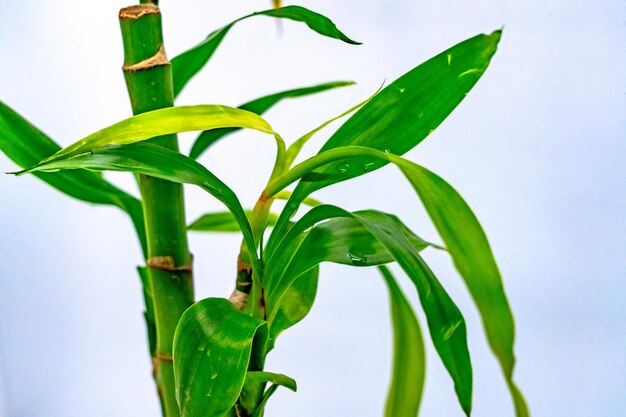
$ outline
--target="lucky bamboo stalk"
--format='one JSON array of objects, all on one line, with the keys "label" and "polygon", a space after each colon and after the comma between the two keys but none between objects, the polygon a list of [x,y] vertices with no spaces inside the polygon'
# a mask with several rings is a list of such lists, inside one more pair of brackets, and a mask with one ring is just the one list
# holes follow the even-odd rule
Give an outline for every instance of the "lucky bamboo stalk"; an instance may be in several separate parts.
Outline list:
[{"label": "lucky bamboo stalk", "polygon": [[[182,185],[143,175],[139,175],[138,180],[143,201],[148,247],[148,263],[149,283],[154,305],[156,324],[156,350],[153,359],[154,371],[164,417],[179,417],[179,409],[176,401],[172,357],[173,336],[178,322],[182,314],[193,302],[193,288],[191,258],[188,247]],[[143,4],[122,9],[119,14],[124,50],[124,75],[134,115],[173,106],[172,69],[164,50],[160,9],[152,4]],[[151,140],[156,144],[172,150],[178,150],[177,135],[165,135]]]}]

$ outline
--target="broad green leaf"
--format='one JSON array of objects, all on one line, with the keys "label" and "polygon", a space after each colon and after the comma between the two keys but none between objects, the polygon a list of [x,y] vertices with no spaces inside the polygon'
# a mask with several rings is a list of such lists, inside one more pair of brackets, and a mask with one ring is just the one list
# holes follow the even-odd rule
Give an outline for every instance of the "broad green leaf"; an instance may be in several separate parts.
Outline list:
[{"label": "broad green leaf", "polygon": [[[265,96],[243,104],[238,108],[261,115],[271,108],[281,100],[289,98],[294,98],[313,94],[340,87],[348,86],[354,84],[354,82],[348,81],[338,81],[307,87],[289,90]],[[220,129],[207,130],[201,133],[195,141],[190,151],[189,157],[196,159],[211,146],[226,135],[236,132],[240,128],[222,128]]]},{"label": "broad green leaf", "polygon": [[[142,206],[140,201],[104,180],[96,173],[83,170],[76,170],[69,172],[60,172],[52,174],[34,173],[35,176],[65,194],[88,203],[116,206],[125,211],[130,217],[135,227],[141,246],[146,254],[146,245]],[[52,155],[60,150],[60,146],[6,105],[0,101],[0,150],[3,152],[21,168],[27,168]]]},{"label": "broad green leaf", "polygon": [[385,410],[385,417],[417,417],[425,379],[425,367],[426,363],[424,343],[419,323],[409,302],[405,297],[389,269],[384,266],[378,266],[389,289],[390,304],[393,327],[393,363],[391,383],[388,392]]},{"label": "broad green leaf", "polygon": [[308,314],[312,307],[316,296],[319,276],[319,266],[315,266],[297,277],[287,289],[276,314],[270,325],[270,337],[268,351],[272,349],[277,338],[283,331],[291,327],[303,319]]},{"label": "broad green leaf", "polygon": [[285,387],[294,392],[298,391],[297,390],[297,384],[295,380],[283,374],[274,373],[263,371],[255,371],[246,373],[246,381],[255,382],[269,382],[273,384]]},{"label": "broad green leaf", "polygon": [[[424,140],[452,111],[461,102],[485,71],[496,49],[501,35],[500,30],[488,35],[482,34],[466,40],[432,58],[413,69],[386,87],[341,126],[322,148],[320,152],[347,146],[360,146],[372,148],[392,154],[402,155]],[[304,197],[319,189],[375,170],[386,164],[385,160],[371,160],[355,158],[350,164],[340,161],[327,165],[307,175],[296,187],[289,209],[283,212],[274,233],[280,234]]]},{"label": "broad green leaf", "polygon": [[[502,280],[485,234],[475,216],[459,194],[442,179],[424,168],[398,156],[363,147],[344,147],[323,152],[296,166],[268,186],[268,197],[273,194],[273,189],[279,190],[317,168],[333,162],[341,161],[346,164],[351,164],[364,159],[370,163],[378,159],[396,164],[415,189],[446,245],[455,265],[465,282],[480,313],[490,347],[500,363],[516,407],[518,417],[528,416],[527,406],[519,390],[515,385],[512,378],[515,359],[513,352],[514,338],[514,326],[513,317],[503,287]],[[272,254],[277,244],[271,245],[267,245],[267,253]]]},{"label": "broad green leaf", "polygon": [[148,112],[128,118],[96,132],[55,153],[37,166],[58,160],[93,151],[111,145],[124,145],[142,141],[155,137],[175,133],[231,127],[247,128],[274,135],[279,148],[279,153],[284,153],[284,143],[278,134],[274,132],[269,124],[258,115],[244,110],[218,105],[197,105],[166,108]]},{"label": "broad green leaf", "polygon": [[174,94],[178,95],[183,88],[192,77],[201,70],[203,66],[207,63],[226,35],[235,24],[250,17],[259,16],[267,16],[277,18],[282,18],[305,23],[312,30],[324,36],[340,40],[350,44],[360,44],[349,38],[339,30],[331,20],[320,14],[299,6],[287,6],[279,8],[256,12],[238,19],[213,32],[202,42],[190,49],[177,56],[171,60],[173,73]]},{"label": "broad green leaf", "polygon": [[[208,213],[201,216],[188,226],[188,230],[199,232],[239,232],[242,230],[230,210],[221,212]],[[274,213],[270,213],[268,219],[268,226],[271,227],[275,224],[278,218],[278,215]],[[252,211],[250,210],[245,210],[246,216],[249,218]]]},{"label": "broad green leaf", "polygon": [[255,338],[265,339],[267,335],[267,325],[264,321],[249,316],[235,308],[228,300],[217,298],[209,298],[193,304],[181,317],[174,338],[174,369],[176,385],[176,394],[182,417],[224,417],[237,401],[243,387],[252,353],[252,346]]},{"label": "broad green leaf", "polygon": [[85,168],[83,169],[122,171],[143,174],[175,182],[197,185],[212,195],[226,206],[234,216],[242,231],[246,244],[251,251],[254,271],[259,271],[260,267],[251,228],[244,211],[235,193],[225,184],[199,163],[186,156],[151,143],[144,142],[121,146],[115,146],[93,149],[81,154],[73,152],[71,157],[63,156],[43,162],[26,171],[39,172]]}]

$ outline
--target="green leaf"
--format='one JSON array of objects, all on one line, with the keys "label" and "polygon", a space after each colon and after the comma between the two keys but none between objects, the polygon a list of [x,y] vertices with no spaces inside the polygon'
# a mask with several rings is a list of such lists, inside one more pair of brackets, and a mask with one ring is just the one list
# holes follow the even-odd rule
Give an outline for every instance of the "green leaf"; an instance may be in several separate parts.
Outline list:
[{"label": "green leaf", "polygon": [[285,387],[294,392],[298,391],[297,390],[297,384],[295,380],[285,375],[281,374],[262,371],[255,371],[246,373],[246,380],[254,383],[267,382],[273,383],[273,384]]},{"label": "green leaf", "polygon": [[174,338],[174,369],[176,385],[176,394],[182,417],[224,417],[235,404],[243,387],[252,352],[252,346],[255,339],[267,339],[267,325],[264,321],[249,316],[236,309],[228,300],[217,298],[209,298],[193,304],[181,317]]},{"label": "green leaf", "polygon": [[[412,149],[428,136],[452,111],[461,102],[485,71],[496,49],[501,35],[500,30],[488,35],[482,34],[466,40],[432,58],[413,69],[386,87],[341,126],[322,148],[320,152],[347,146],[363,146],[394,154],[401,155]],[[304,197],[319,189],[375,170],[385,165],[387,161],[381,160],[355,159],[349,165],[342,161],[327,165],[311,173],[300,182],[294,191],[291,203],[283,213],[274,232],[280,234]]]},{"label": "green leaf", "polygon": [[253,270],[258,272],[260,267],[251,228],[244,211],[235,193],[225,184],[199,163],[186,156],[151,143],[142,142],[123,146],[115,146],[93,149],[81,154],[75,152],[69,157],[65,155],[45,161],[28,170],[34,172],[84,168],[85,169],[121,171],[138,173],[167,180],[173,182],[197,185],[212,195],[228,208],[241,228],[245,241],[252,255]]},{"label": "green leaf", "polygon": [[[238,108],[245,110],[261,115],[271,108],[280,101],[284,99],[300,97],[326,91],[335,88],[353,85],[355,82],[347,81],[340,81],[336,82],[331,82],[308,87],[289,90],[265,96],[243,104]],[[196,159],[211,146],[219,140],[229,134],[236,132],[240,128],[222,128],[220,129],[206,130],[199,135],[191,148],[189,156],[194,159]]]},{"label": "green leaf", "polygon": [[218,105],[197,105],[166,108],[148,112],[128,118],[96,132],[57,152],[51,157],[36,166],[92,151],[111,145],[124,145],[142,141],[155,137],[175,133],[231,127],[247,128],[270,134],[274,136],[279,146],[279,153],[284,151],[284,143],[278,134],[272,130],[271,126],[258,115],[244,110]]},{"label": "green leaf", "polygon": [[356,266],[372,266],[397,261],[414,283],[427,318],[433,343],[455,384],[455,389],[462,407],[468,414],[471,407],[472,377],[471,364],[467,347],[465,322],[459,310],[418,253],[428,245],[416,236],[394,216],[371,210],[352,213],[337,207],[325,205],[314,208],[292,227],[266,265],[265,276],[267,295],[266,303],[268,322],[272,325],[277,310],[285,298],[286,290],[298,276],[323,261],[327,261]]},{"label": "green leaf", "polygon": [[[513,371],[515,360],[513,352],[514,338],[514,326],[513,317],[503,287],[502,280],[485,234],[475,216],[459,194],[440,177],[420,166],[398,156],[363,147],[344,147],[324,152],[296,166],[269,185],[267,194],[270,198],[274,189],[278,190],[313,171],[332,162],[342,162],[348,164],[365,159],[368,163],[380,159],[397,165],[415,189],[445,243],[457,269],[464,280],[480,313],[489,344],[501,366],[513,399],[518,417],[524,417],[528,415],[527,407],[521,393],[513,381]],[[266,248],[267,254],[272,254],[276,246],[269,243]],[[272,231],[276,233],[278,225]]]},{"label": "green leaf", "polygon": [[[272,325],[275,311],[286,296],[285,292],[299,276],[324,261],[355,266],[373,266],[393,262],[394,258],[384,246],[358,221],[352,218],[352,214],[335,206],[323,205],[314,208],[303,216],[282,240],[276,251],[269,255],[266,265],[264,278],[268,295],[267,306],[269,320]],[[402,225],[405,234],[418,251],[423,249],[429,245]]]},{"label": "green leaf", "polygon": [[[138,238],[145,254],[146,250],[146,244],[142,205],[140,201],[101,178],[98,174],[82,170],[50,174],[34,173],[35,176],[65,194],[72,197],[88,203],[115,206],[125,211],[130,217],[136,229]],[[4,153],[21,168],[27,168],[61,150],[60,146],[6,105],[0,101],[0,150]]]},{"label": "green leaf", "polygon": [[[240,232],[241,229],[234,216],[230,211],[220,212],[208,213],[201,216],[188,226],[188,230],[199,232]],[[278,215],[274,213],[270,213],[268,217],[268,226],[271,227],[275,224],[278,218]],[[252,212],[251,210],[245,210],[246,216],[249,217]]]},{"label": "green leaf", "polygon": [[287,168],[291,166],[305,144],[317,133],[332,123],[340,119],[357,110],[363,106],[375,96],[380,90],[380,88],[376,93],[367,99],[336,116],[326,121],[301,137],[289,146],[286,153],[286,160],[285,165]]},{"label": "green leaf", "polygon": [[268,351],[272,349],[277,338],[283,331],[291,327],[303,319],[310,311],[313,305],[316,295],[319,277],[319,266],[315,266],[294,279],[293,283],[286,289],[285,295],[270,326],[270,337]]},{"label": "green leaf", "polygon": [[399,416],[408,417],[417,416],[421,400],[425,378],[425,367],[426,363],[424,343],[419,323],[411,306],[399,287],[389,269],[384,266],[378,266],[389,289],[391,313],[393,328],[393,365],[392,376],[387,398],[385,410],[385,417],[395,417]]},{"label": "green leaf", "polygon": [[455,390],[461,406],[468,417],[471,412],[472,390],[472,373],[471,362],[467,345],[465,321],[461,313],[438,280],[405,235],[395,219],[380,212],[369,210],[353,213],[354,217],[362,223],[391,253],[415,285],[424,311],[426,315],[432,341],[443,363],[454,382]]},{"label": "green leaf", "polygon": [[235,24],[250,17],[259,16],[267,16],[277,18],[282,18],[305,23],[312,30],[324,36],[340,40],[350,44],[360,44],[342,33],[331,20],[320,14],[299,6],[286,6],[286,7],[256,12],[238,19],[213,32],[202,42],[172,59],[173,83],[175,96],[179,94],[188,81],[207,63],[226,35]]}]

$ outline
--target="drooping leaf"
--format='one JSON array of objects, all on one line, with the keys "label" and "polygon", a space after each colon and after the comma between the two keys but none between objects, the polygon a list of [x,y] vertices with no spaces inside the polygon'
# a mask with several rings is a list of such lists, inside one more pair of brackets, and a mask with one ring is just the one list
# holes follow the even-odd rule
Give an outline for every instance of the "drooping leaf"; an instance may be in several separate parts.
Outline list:
[{"label": "drooping leaf", "polygon": [[73,169],[84,169],[122,171],[138,173],[175,182],[197,185],[212,195],[224,204],[234,216],[242,231],[246,244],[250,249],[252,256],[253,267],[257,272],[260,268],[251,228],[244,211],[235,193],[225,184],[199,163],[184,155],[147,142],[141,142],[123,146],[112,146],[90,150],[86,153],[78,154],[74,151],[70,157],[64,155],[41,163],[26,171],[39,172]]},{"label": "drooping leaf", "polygon": [[[119,207],[129,215],[135,227],[141,246],[146,254],[146,244],[142,205],[139,200],[116,187],[95,173],[82,170],[76,170],[69,172],[60,172],[52,174],[34,173],[35,176],[65,194],[88,203],[108,205]],[[0,150],[3,152],[21,168],[27,168],[52,155],[62,149],[54,141],[27,121],[4,103],[0,101]]]},{"label": "drooping leaf", "polygon": [[432,340],[435,347],[454,382],[459,401],[466,414],[471,410],[472,376],[471,364],[467,347],[465,322],[460,312],[432,272],[418,254],[428,244],[417,237],[394,216],[371,210],[351,213],[335,206],[322,205],[313,209],[292,227],[266,265],[265,280],[268,297],[266,303],[268,321],[271,327],[277,310],[294,279],[320,262],[327,261],[356,266],[372,266],[397,261],[414,283],[427,318]]},{"label": "drooping leaf", "polygon": [[[501,277],[484,232],[475,216],[459,194],[440,177],[420,166],[395,155],[368,148],[350,146],[326,151],[296,166],[275,181],[279,189],[321,166],[340,161],[349,164],[364,160],[371,162],[378,159],[393,163],[398,166],[417,192],[447,247],[456,267],[464,280],[481,315],[489,344],[501,366],[514,401],[518,417],[525,417],[529,414],[523,397],[513,381],[513,371],[515,360],[513,352],[514,338],[514,326],[513,317],[504,291]],[[268,243],[267,252],[271,254],[275,250],[276,242],[273,246]],[[272,196],[273,190],[266,195]],[[271,183],[267,190],[272,190]]]},{"label": "drooping leaf", "polygon": [[[501,35],[500,30],[488,35],[479,35],[464,41],[430,59],[407,73],[386,87],[342,125],[320,150],[322,152],[346,146],[363,146],[394,154],[401,155],[413,148],[428,136],[452,111],[461,102],[485,71],[496,49]],[[289,219],[297,209],[302,199],[314,191],[335,183],[356,177],[384,166],[387,162],[383,160],[375,161],[355,158],[349,165],[342,161],[327,165],[307,175],[298,185],[294,191],[289,209],[284,211],[274,231],[277,235],[281,234]],[[274,238],[271,235],[269,246]]]},{"label": "drooping leaf", "polygon": [[[245,110],[261,115],[283,99],[300,97],[326,91],[335,88],[353,85],[355,82],[347,81],[338,81],[313,86],[289,90],[262,97],[243,104],[238,108]],[[191,158],[196,159],[211,146],[219,140],[229,134],[236,132],[240,128],[223,128],[203,131],[194,142],[189,154]]]},{"label": "drooping leaf", "polygon": [[294,392],[298,391],[297,390],[297,384],[294,379],[283,374],[281,374],[263,371],[255,371],[246,373],[246,380],[253,382],[270,382],[270,383],[285,387]]},{"label": "drooping leaf", "polygon": [[[188,230],[199,232],[239,232],[242,230],[230,210],[221,212],[208,213],[201,216],[188,226]],[[268,219],[268,227],[272,227],[276,222],[278,218],[278,215],[274,213],[270,213]],[[246,216],[249,218],[252,211],[250,210],[245,210]]]},{"label": "drooping leaf", "polygon": [[339,30],[331,20],[320,14],[299,6],[287,6],[279,8],[256,12],[238,19],[213,32],[202,42],[177,56],[171,60],[173,75],[174,95],[178,95],[183,88],[192,77],[201,70],[203,66],[207,63],[226,35],[235,24],[250,17],[259,16],[267,16],[277,18],[282,18],[305,23],[312,30],[324,36],[340,40],[350,44],[360,44],[349,38]]},{"label": "drooping leaf", "polygon": [[443,363],[454,382],[456,394],[460,404],[465,413],[469,416],[471,412],[472,394],[472,370],[467,343],[465,322],[461,313],[438,280],[416,250],[393,218],[379,212],[370,210],[353,213],[354,217],[358,220],[386,247],[416,286],[420,301],[426,315],[432,341]]},{"label": "drooping leaf", "polygon": [[[314,208],[303,216],[286,235],[276,251],[272,252],[266,262],[265,281],[268,294],[267,309],[271,325],[274,311],[281,303],[286,291],[299,276],[324,261],[355,266],[373,266],[393,262],[394,258],[384,246],[374,238],[368,230],[348,212],[335,206],[323,205]],[[423,249],[429,245],[402,225],[404,232],[418,251]]]},{"label": "drooping leaf", "polygon": [[218,105],[197,105],[166,108],[144,113],[128,118],[96,132],[57,152],[39,165],[89,152],[111,145],[124,145],[142,141],[155,137],[175,133],[214,129],[229,127],[248,128],[273,135],[277,142],[280,152],[285,152],[284,143],[278,134],[272,130],[271,126],[258,115],[244,110]]},{"label": "drooping leaf", "polygon": [[384,266],[378,266],[388,287],[393,328],[393,364],[391,382],[389,387],[385,409],[385,417],[417,417],[425,379],[425,367],[426,363],[424,343],[420,327],[414,312],[388,268]]},{"label": "drooping leaf", "polygon": [[176,394],[182,417],[224,417],[235,404],[243,387],[252,352],[253,341],[257,338],[267,339],[267,324],[240,311],[227,300],[218,298],[209,298],[196,303],[185,312],[179,321],[174,338],[174,369],[176,385]]}]

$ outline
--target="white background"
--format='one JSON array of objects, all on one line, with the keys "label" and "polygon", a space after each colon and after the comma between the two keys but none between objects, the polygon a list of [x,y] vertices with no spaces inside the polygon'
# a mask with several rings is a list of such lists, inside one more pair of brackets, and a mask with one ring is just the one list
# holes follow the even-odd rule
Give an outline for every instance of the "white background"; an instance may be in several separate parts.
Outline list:
[{"label": "white background", "polygon": [[[281,103],[266,118],[286,138],[291,140],[371,94],[384,80],[391,81],[429,57],[473,35],[505,27],[499,50],[481,81],[447,121],[407,157],[439,173],[459,190],[476,212],[488,234],[500,266],[517,322],[517,378],[535,416],[620,417],[626,408],[625,320],[626,222],[625,67],[626,15],[623,1],[472,1],[303,1],[299,3],[329,16],[349,35],[365,43],[357,47],[314,35],[302,25],[285,21],[283,37],[277,36],[275,21],[262,17],[245,21],[231,31],[209,65],[181,94],[178,104],[218,103],[235,105],[272,92],[334,80],[354,79],[357,86]],[[0,405],[10,417],[89,417],[157,416],[158,409],[146,353],[140,286],[133,267],[143,262],[126,217],[116,209],[90,206],[69,199],[32,177],[0,176],[0,361]],[[116,13],[126,2],[0,0],[0,98],[64,145],[131,114],[121,72],[122,52]],[[308,319],[281,337],[267,368],[293,376],[299,382],[299,393],[279,392],[272,401],[267,416],[381,416],[389,377],[390,331],[386,290],[375,270],[323,265],[318,301]],[[466,317],[475,377],[474,416],[510,417],[514,413],[497,366],[486,345],[480,321],[464,287],[445,256],[429,252],[428,259]],[[350,183],[337,185],[314,195],[321,200],[354,209],[374,208],[396,213],[425,238],[437,239],[414,193],[391,166]],[[273,160],[273,141],[248,131],[217,144],[201,161],[235,190],[245,205],[252,205],[263,186]],[[269,1],[237,0],[220,1],[162,0],[167,48],[170,58],[201,40],[212,30],[248,12],[269,7]],[[191,243],[196,259],[197,296],[227,296],[232,289],[238,238],[193,236]],[[427,381],[421,410],[423,416],[462,416],[451,383],[433,349],[429,347]],[[188,219],[221,207],[216,201],[196,189],[188,188]],[[108,177],[134,191],[131,180],[121,174]],[[304,151],[310,156],[332,130],[328,130]],[[15,165],[0,155],[0,171],[14,171]],[[194,135],[182,135],[183,148],[189,147]],[[414,290],[405,285],[406,292],[416,302]]]}]

